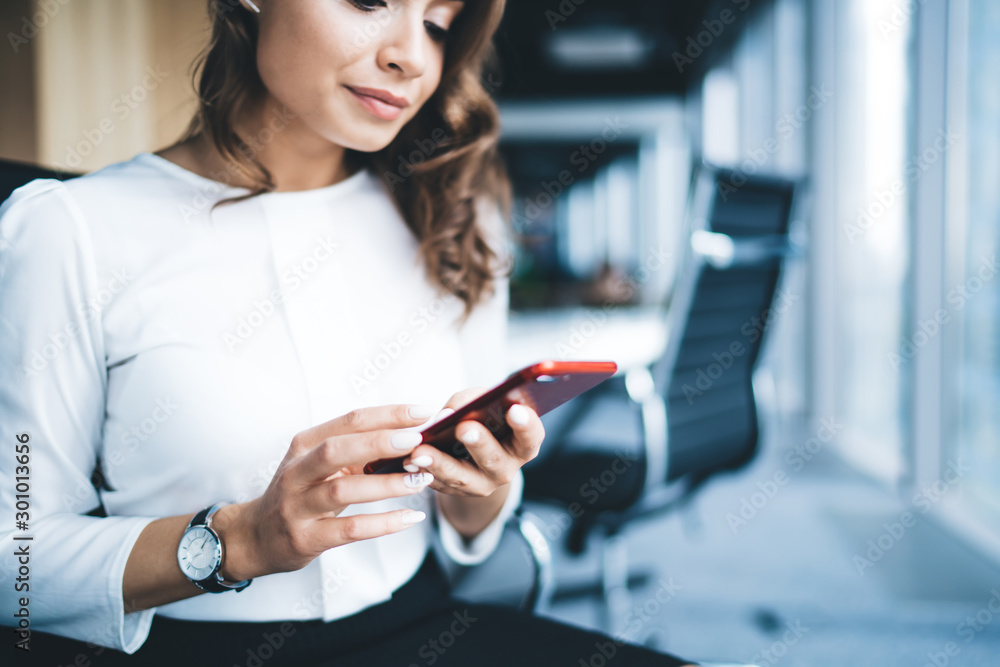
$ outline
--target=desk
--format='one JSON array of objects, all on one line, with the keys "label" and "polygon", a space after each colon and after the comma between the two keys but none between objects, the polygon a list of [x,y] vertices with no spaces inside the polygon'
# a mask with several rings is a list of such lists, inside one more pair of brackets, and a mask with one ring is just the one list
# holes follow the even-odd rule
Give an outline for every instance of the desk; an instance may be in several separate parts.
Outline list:
[{"label": "desk", "polygon": [[622,307],[609,312],[602,308],[571,308],[521,312],[511,311],[509,322],[508,353],[509,373],[542,360],[611,360],[618,364],[620,373],[633,368],[648,366],[662,356],[667,340],[666,313],[661,306]]}]

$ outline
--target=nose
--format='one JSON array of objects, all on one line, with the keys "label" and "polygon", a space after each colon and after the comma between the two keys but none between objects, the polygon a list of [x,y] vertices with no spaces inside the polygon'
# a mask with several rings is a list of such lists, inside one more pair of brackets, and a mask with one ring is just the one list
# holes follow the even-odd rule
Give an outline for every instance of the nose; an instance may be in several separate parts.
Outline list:
[{"label": "nose", "polygon": [[385,37],[379,53],[379,64],[383,69],[400,72],[409,78],[416,78],[423,74],[427,67],[426,44],[427,39],[422,15],[404,9],[392,22],[385,32]]}]

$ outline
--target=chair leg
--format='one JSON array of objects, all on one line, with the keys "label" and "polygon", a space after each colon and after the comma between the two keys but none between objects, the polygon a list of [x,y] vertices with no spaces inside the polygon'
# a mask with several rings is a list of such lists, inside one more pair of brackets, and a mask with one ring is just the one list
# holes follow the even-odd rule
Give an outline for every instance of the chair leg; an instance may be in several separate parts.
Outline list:
[{"label": "chair leg", "polygon": [[631,596],[628,586],[628,557],[626,541],[622,535],[615,533],[607,533],[603,541],[602,548],[602,589],[604,605],[603,629],[608,634],[616,636],[625,631],[624,624],[631,602]]}]

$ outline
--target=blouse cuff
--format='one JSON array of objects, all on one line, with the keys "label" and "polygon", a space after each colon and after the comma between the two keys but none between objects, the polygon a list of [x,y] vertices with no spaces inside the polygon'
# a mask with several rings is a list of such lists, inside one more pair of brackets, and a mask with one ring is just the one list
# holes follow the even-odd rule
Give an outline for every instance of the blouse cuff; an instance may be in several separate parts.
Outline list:
[{"label": "blouse cuff", "polygon": [[[116,649],[131,654],[138,650],[147,639],[156,609],[152,608],[126,614],[123,596],[123,582],[125,566],[136,541],[141,533],[155,517],[134,517],[114,516],[95,520],[104,523],[101,538],[116,543],[116,549],[109,554],[110,567],[102,575],[91,579],[97,587],[89,591],[85,588],[77,592],[84,598],[88,597],[98,604],[87,609],[87,605],[80,604],[80,613],[71,618],[59,619],[57,627],[43,629],[95,645]],[[72,572],[73,577],[82,576],[83,572]]]},{"label": "blouse cuff", "polygon": [[147,521],[138,522],[128,534],[117,556],[113,570],[114,575],[111,579],[111,600],[114,610],[114,618],[122,620],[118,626],[117,648],[128,654],[132,654],[140,648],[147,639],[156,610],[155,607],[126,614],[124,608],[123,583],[125,566],[128,558],[140,534],[148,524],[156,519],[151,518]]},{"label": "blouse cuff", "polygon": [[519,469],[511,481],[507,497],[497,516],[472,540],[467,541],[449,521],[442,510],[436,493],[435,500],[438,518],[438,531],[441,544],[445,552],[452,560],[461,565],[476,565],[486,560],[496,549],[502,537],[506,523],[521,503],[524,483],[522,473]]}]

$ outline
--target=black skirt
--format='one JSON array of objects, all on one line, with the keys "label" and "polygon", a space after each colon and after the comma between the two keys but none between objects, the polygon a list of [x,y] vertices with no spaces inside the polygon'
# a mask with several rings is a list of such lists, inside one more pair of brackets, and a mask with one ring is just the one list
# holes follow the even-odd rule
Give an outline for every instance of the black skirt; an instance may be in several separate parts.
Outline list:
[{"label": "black skirt", "polygon": [[32,632],[30,653],[23,655],[27,664],[51,667],[78,665],[105,667],[122,665],[180,667],[210,666],[215,667],[446,667],[627,667],[673,667],[687,663],[670,656],[618,641],[611,637],[503,607],[468,603],[450,597],[448,582],[433,553],[429,553],[419,571],[387,601],[335,621],[212,622],[184,621],[154,615],[148,639],[133,655],[41,632]]}]

